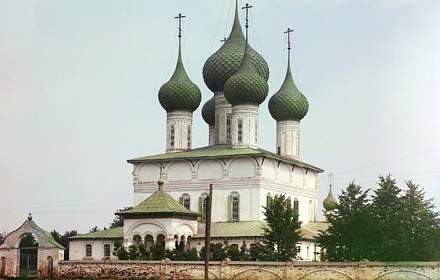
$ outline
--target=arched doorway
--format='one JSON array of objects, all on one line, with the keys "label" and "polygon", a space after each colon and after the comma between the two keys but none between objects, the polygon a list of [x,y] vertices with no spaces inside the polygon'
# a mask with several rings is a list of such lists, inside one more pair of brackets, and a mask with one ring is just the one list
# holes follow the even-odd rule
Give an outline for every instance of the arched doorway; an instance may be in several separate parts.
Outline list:
[{"label": "arched doorway", "polygon": [[26,233],[21,236],[21,239],[19,245],[19,277],[25,277],[30,278],[37,277],[38,252],[39,244],[37,238],[34,234],[30,233]]},{"label": "arched doorway", "polygon": [[0,262],[0,276],[6,276],[6,259],[5,257],[1,257]]},{"label": "arched doorway", "polygon": [[47,275],[49,279],[53,279],[54,274],[53,271],[53,258],[50,256],[48,256],[47,259]]}]

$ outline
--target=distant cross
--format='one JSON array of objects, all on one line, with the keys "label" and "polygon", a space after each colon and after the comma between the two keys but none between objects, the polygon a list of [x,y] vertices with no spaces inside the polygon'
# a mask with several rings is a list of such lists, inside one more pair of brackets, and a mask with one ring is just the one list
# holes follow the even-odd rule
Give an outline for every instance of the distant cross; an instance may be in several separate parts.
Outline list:
[{"label": "distant cross", "polygon": [[334,174],[330,172],[328,175],[329,179],[329,185],[332,186],[333,178],[335,174]]},{"label": "distant cross", "polygon": [[287,33],[288,39],[288,50],[291,50],[290,35],[290,33],[294,31],[293,29],[288,28],[287,31],[283,32],[286,33]]},{"label": "distant cross", "polygon": [[246,22],[245,27],[248,28],[249,26],[248,21],[249,23],[248,18],[248,13],[249,9],[253,7],[254,6],[250,6],[247,2],[245,5],[246,6],[241,8],[244,9],[246,9]]},{"label": "distant cross", "polygon": [[225,36],[224,39],[220,40],[220,42],[226,43],[227,39]]},{"label": "distant cross", "polygon": [[186,17],[184,16],[180,13],[178,14],[179,15],[173,18],[177,18],[179,21],[179,32],[178,36],[179,38],[181,37],[181,33],[182,29],[181,28],[181,24],[182,18]]}]

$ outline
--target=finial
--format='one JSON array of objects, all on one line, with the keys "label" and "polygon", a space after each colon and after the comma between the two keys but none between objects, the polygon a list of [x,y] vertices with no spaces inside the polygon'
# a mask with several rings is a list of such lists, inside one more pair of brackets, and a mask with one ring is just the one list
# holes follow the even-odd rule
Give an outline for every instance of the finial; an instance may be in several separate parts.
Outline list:
[{"label": "finial", "polygon": [[290,33],[294,31],[293,29],[288,28],[287,31],[283,32],[286,33],[287,33],[288,41],[288,69],[289,67],[288,71],[290,71],[290,54],[291,46],[290,37]]},{"label": "finial", "polygon": [[177,18],[179,21],[179,25],[178,29],[179,31],[178,36],[180,39],[181,35],[181,30],[182,32],[181,24],[182,18],[186,17],[184,16],[180,13],[179,12],[178,16],[174,17]]},{"label": "finial", "polygon": [[328,175],[329,179],[329,183],[330,189],[332,186],[333,178],[335,174],[334,175],[331,171]]},{"label": "finial", "polygon": [[32,219],[32,215],[33,214],[29,213],[28,218],[29,221],[33,220]]},{"label": "finial", "polygon": [[288,49],[290,52],[291,48],[290,37],[290,33],[294,31],[293,29],[288,28],[287,31],[283,32],[286,33],[287,33],[288,39]]},{"label": "finial", "polygon": [[253,7],[254,6],[250,6],[247,2],[245,5],[246,6],[241,8],[246,10],[245,26],[246,30],[246,44],[248,40],[248,30],[249,24],[248,15],[249,9]]}]

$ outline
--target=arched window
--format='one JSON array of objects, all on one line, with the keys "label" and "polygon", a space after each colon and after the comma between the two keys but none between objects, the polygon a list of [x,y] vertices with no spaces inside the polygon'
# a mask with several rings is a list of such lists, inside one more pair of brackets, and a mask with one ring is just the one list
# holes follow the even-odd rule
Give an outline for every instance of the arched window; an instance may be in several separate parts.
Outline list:
[{"label": "arched window", "polygon": [[190,124],[187,128],[187,148],[190,149],[191,149],[191,128]]},{"label": "arched window", "polygon": [[273,198],[270,192],[268,192],[266,198],[266,207],[269,206],[269,205],[272,201]]},{"label": "arched window", "polygon": [[310,200],[309,203],[309,221],[313,221],[315,220],[314,217],[315,216],[314,213],[314,204],[312,200]]},{"label": "arched window", "polygon": [[150,250],[150,246],[151,248],[154,244],[154,240],[152,235],[146,235],[145,238],[145,248],[148,250]]},{"label": "arched window", "polygon": [[173,125],[171,125],[170,130],[170,144],[171,148],[174,148],[175,140],[175,126]]},{"label": "arched window", "polygon": [[203,214],[202,215],[201,219],[202,221],[206,221],[207,206],[207,202],[208,194],[204,193],[199,198],[199,212]]},{"label": "arched window", "polygon": [[104,257],[110,257],[111,253],[111,248],[110,244],[104,244]]},{"label": "arched window", "polygon": [[159,234],[156,239],[156,244],[161,244],[164,248],[165,246],[165,236],[163,234]]},{"label": "arched window", "polygon": [[85,253],[86,257],[92,257],[92,245],[90,244],[86,244],[85,247]]},{"label": "arched window", "polygon": [[294,213],[296,217],[297,222],[299,219],[299,202],[297,198],[295,198],[294,201]]},{"label": "arched window", "polygon": [[133,238],[133,245],[139,246],[141,243],[141,236],[137,235],[134,235]]},{"label": "arched window", "polygon": [[5,276],[6,266],[6,259],[5,257],[1,257],[1,261],[0,276]]},{"label": "arched window", "polygon": [[240,201],[239,198],[239,194],[236,192],[234,192],[230,194],[228,198],[228,204],[229,220],[232,221],[239,221],[239,205]]},{"label": "arched window", "polygon": [[242,140],[243,134],[243,123],[242,119],[238,119],[237,122],[237,142],[240,143],[244,140]]},{"label": "arched window", "polygon": [[179,199],[179,203],[185,207],[186,209],[190,210],[190,196],[187,194],[183,194]]}]

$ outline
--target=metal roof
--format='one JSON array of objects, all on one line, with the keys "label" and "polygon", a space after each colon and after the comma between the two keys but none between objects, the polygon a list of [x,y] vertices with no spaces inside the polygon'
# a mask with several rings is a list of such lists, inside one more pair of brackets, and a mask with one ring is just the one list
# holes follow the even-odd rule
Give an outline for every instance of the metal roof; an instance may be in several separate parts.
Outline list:
[{"label": "metal roof", "polygon": [[294,164],[302,167],[309,168],[321,173],[325,170],[298,160],[276,154],[260,148],[255,149],[253,148],[234,148],[230,145],[211,145],[213,146],[202,147],[188,151],[171,153],[167,153],[148,156],[131,159],[126,161],[129,163],[152,162],[159,162],[175,160],[215,159],[222,158],[242,157],[249,156],[259,156],[271,158]]}]

